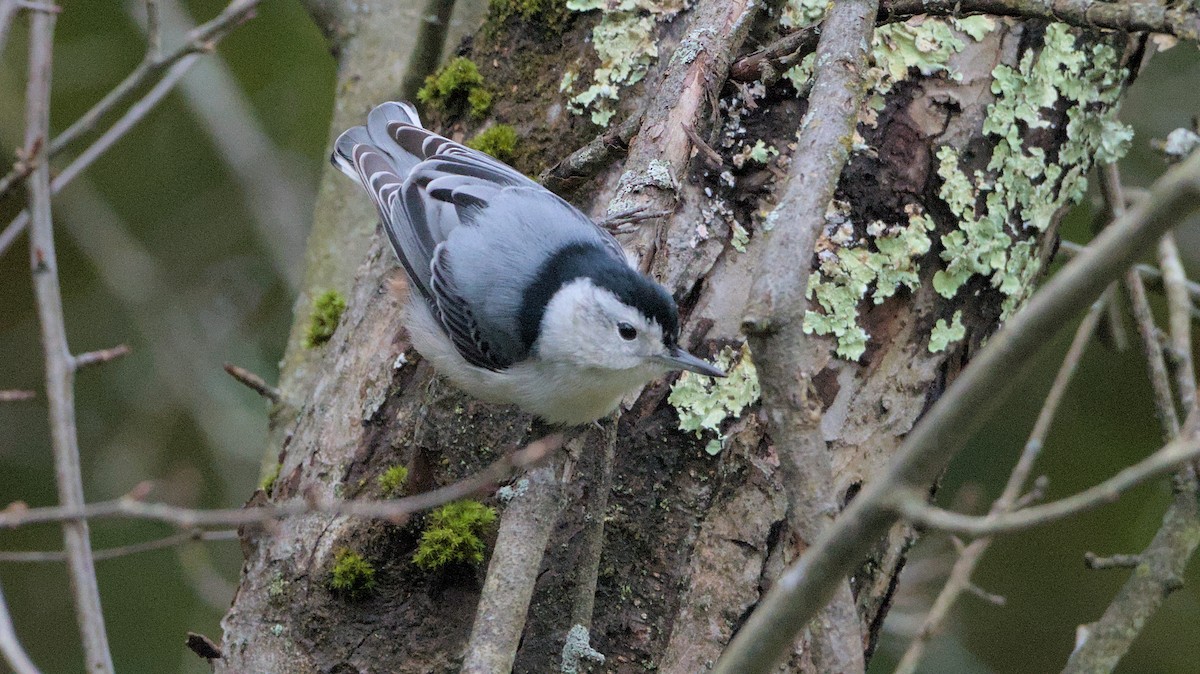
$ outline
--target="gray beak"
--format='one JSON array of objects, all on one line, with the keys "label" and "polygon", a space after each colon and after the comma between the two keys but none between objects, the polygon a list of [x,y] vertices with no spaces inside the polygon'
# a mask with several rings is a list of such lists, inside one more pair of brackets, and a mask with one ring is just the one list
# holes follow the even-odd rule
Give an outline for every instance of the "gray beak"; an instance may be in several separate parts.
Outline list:
[{"label": "gray beak", "polygon": [[710,363],[687,352],[677,346],[670,348],[669,353],[661,357],[663,362],[672,370],[681,369],[712,377],[725,377],[726,373]]}]

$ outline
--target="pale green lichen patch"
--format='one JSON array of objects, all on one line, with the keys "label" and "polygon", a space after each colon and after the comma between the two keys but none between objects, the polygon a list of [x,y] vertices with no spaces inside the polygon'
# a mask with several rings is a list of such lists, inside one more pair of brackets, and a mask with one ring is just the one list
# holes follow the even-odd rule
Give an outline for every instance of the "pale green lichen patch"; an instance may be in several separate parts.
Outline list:
[{"label": "pale green lichen patch", "polygon": [[957,310],[952,317],[950,324],[946,323],[945,319],[938,319],[930,335],[928,350],[933,353],[945,351],[950,344],[960,341],[965,337],[965,327],[962,322],[962,310]]},{"label": "pale green lichen patch", "polygon": [[[1104,42],[1083,50],[1076,47],[1076,37],[1064,24],[1049,24],[1041,51],[1026,53],[1015,68],[1001,64],[994,69],[992,91],[996,96],[982,130],[998,139],[985,173],[976,171],[971,177],[961,169],[958,154],[949,146],[938,149],[938,174],[944,182],[939,193],[959,222],[956,230],[943,236],[942,258],[948,265],[933,277],[934,289],[949,299],[973,276],[983,276],[1004,295],[1000,319],[1006,319],[1029,294],[1040,266],[1031,236],[1046,231],[1058,211],[1082,198],[1086,189],[1086,173],[1093,161],[1110,162],[1125,154],[1133,132],[1116,118],[1117,104],[1125,74],[1115,50]],[[1065,141],[1052,158],[1043,149],[1028,144],[1023,132],[1028,129],[1053,128],[1054,122],[1047,115],[1059,108],[1066,108]]]},{"label": "pale green lichen patch", "polygon": [[739,352],[727,346],[715,359],[717,365],[729,375],[721,380],[685,371],[673,386],[667,400],[679,412],[680,430],[694,432],[698,438],[703,436],[704,431],[713,431],[717,436],[706,445],[706,451],[712,455],[719,453],[725,439],[720,427],[726,419],[738,417],[745,409],[759,398],[760,390],[755,367],[748,347],[743,345]]},{"label": "pale green lichen patch", "polygon": [[787,0],[781,9],[780,24],[785,28],[792,30],[805,28],[821,21],[831,3],[831,0]]},{"label": "pale green lichen patch", "polygon": [[909,220],[906,224],[888,226],[881,222],[870,223],[866,228],[867,236],[855,238],[853,225],[845,217],[848,205],[836,205],[827,218],[826,236],[819,248],[817,269],[810,275],[807,291],[809,299],[815,301],[820,310],[812,308],[805,314],[804,329],[808,334],[831,335],[837,340],[837,355],[850,360],[857,360],[865,351],[869,335],[858,323],[859,302],[869,298],[877,305],[904,287],[915,289],[919,284],[919,259],[930,251],[931,241],[928,234],[934,227],[932,220],[915,206],[909,207]]},{"label": "pale green lichen patch", "polygon": [[[965,48],[966,43],[958,31],[977,41],[995,27],[994,21],[986,17],[973,17],[959,20],[915,17],[905,22],[891,23],[878,27],[873,34],[871,60],[872,66],[865,72],[864,81],[872,95],[868,99],[869,108],[876,111],[883,109],[884,97],[897,83],[909,78],[913,72],[926,76],[942,73],[952,78],[956,77],[949,67],[951,57]],[[806,91],[813,75],[814,55],[809,54],[799,64],[782,73],[799,92]]]},{"label": "pale green lichen patch", "polygon": [[[607,126],[616,112],[615,104],[619,100],[621,89],[640,82],[659,55],[655,31],[658,20],[672,16],[682,8],[682,0],[567,0],[567,9],[578,12],[602,11],[601,20],[592,30],[592,43],[601,64],[592,74],[592,83],[568,100],[569,108],[577,115],[589,110],[591,119],[596,125]],[[565,76],[560,86],[561,91],[572,91],[575,75]]]}]

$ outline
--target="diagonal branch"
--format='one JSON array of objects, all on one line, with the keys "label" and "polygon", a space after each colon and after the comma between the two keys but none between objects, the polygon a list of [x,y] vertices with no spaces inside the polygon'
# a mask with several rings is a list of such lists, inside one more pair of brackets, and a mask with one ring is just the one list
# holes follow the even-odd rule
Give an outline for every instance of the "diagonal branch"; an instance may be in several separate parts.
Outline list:
[{"label": "diagonal branch", "polygon": [[1168,170],[1154,185],[1147,200],[1141,201],[1099,236],[1087,250],[1057,273],[989,342],[910,433],[887,468],[865,488],[803,556],[779,578],[736,637],[715,670],[722,673],[766,671],[767,665],[781,659],[797,634],[838,589],[849,572],[866,556],[872,546],[898,518],[888,506],[892,489],[927,485],[937,478],[998,401],[1010,390],[1014,376],[1062,325],[1062,318],[1084,309],[1141,254],[1151,248],[1163,234],[1200,209],[1200,152],[1193,156]]},{"label": "diagonal branch", "polygon": [[[1041,410],[1023,450],[1000,496],[992,505],[990,514],[997,515],[1011,511],[1016,507],[1037,459],[1044,445],[1046,437],[1085,350],[1105,314],[1115,290],[1111,285],[1100,298],[1088,311],[1078,328],[1046,397]],[[963,548],[950,572],[947,582],[935,600],[917,634],[902,657],[895,674],[910,674],[915,671],[931,638],[938,630],[962,592],[972,587],[971,578],[977,565],[991,544],[990,538],[980,538]]]},{"label": "diagonal branch", "polygon": [[25,651],[18,639],[1,588],[0,591],[0,654],[13,670],[15,674],[41,674]]},{"label": "diagonal branch", "polygon": [[[67,343],[54,244],[49,165],[41,161],[30,175],[32,221],[30,236],[31,264],[36,305],[45,357],[46,393],[49,407],[51,437],[59,499],[64,508],[83,507],[84,497],[75,420],[74,391],[74,361]],[[63,523],[64,548],[69,558],[68,568],[88,671],[101,674],[113,672],[92,554],[87,521],[72,521]],[[44,12],[32,14],[26,110],[25,146],[28,152],[45,143],[49,133],[49,109],[55,15]]]},{"label": "diagonal branch", "polygon": [[1200,456],[1200,438],[1193,436],[1171,442],[1147,458],[1119,472],[1111,478],[1084,491],[1060,500],[1007,513],[983,516],[964,515],[932,506],[926,502],[925,492],[918,489],[898,490],[892,495],[893,506],[899,515],[919,526],[955,534],[978,537],[1018,531],[1058,521],[1112,502],[1131,489],[1155,478],[1171,472]]},{"label": "diagonal branch", "polygon": [[[803,329],[803,317],[807,307],[806,288],[817,237],[825,223],[825,214],[848,156],[864,94],[862,82],[878,4],[878,0],[850,0],[833,4],[826,15],[817,58],[819,64],[807,112],[800,124],[801,130],[784,193],[763,226],[769,230],[743,322],[755,359],[770,436],[777,448],[788,501],[788,523],[798,545],[807,547],[827,528],[837,510],[829,452],[820,428],[820,404],[807,398],[813,360],[811,342]],[[834,600],[813,627],[813,657],[816,668],[831,671],[860,671],[864,668],[861,625],[848,584],[839,583]],[[779,656],[763,654],[724,671],[756,671],[774,663]]]}]

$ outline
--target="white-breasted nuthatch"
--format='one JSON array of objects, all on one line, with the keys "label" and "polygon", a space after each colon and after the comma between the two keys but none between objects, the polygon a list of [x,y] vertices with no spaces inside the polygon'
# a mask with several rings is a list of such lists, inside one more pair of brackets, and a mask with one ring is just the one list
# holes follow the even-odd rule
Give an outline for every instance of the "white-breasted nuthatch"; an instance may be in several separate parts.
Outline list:
[{"label": "white-breasted nuthatch", "polygon": [[410,296],[406,325],[416,350],[462,390],[489,402],[512,403],[552,424],[575,425],[599,419],[613,411],[625,395],[670,370],[684,369],[710,376],[725,376],[722,371],[678,346],[679,324],[676,302],[662,286],[639,272],[614,237],[570,204],[500,161],[422,128],[414,107],[406,102],[388,102],[370,111],[367,124],[349,129],[336,140],[332,161],[338,168],[365,187],[379,211],[383,228],[409,280]]}]

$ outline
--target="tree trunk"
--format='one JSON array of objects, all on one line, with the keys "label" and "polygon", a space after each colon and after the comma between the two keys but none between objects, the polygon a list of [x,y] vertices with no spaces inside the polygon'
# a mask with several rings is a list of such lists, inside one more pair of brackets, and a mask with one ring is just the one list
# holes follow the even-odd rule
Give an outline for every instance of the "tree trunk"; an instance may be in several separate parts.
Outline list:
[{"label": "tree trunk", "polygon": [[[1111,114],[1125,83],[1121,40],[1036,21],[978,17],[958,21],[922,17],[879,29],[856,141],[813,259],[808,366],[796,374],[795,397],[811,406],[833,477],[818,499],[844,506],[877,470],[987,335],[1027,297],[1056,240],[1056,221],[1082,192],[1082,177],[1098,151],[1111,155],[1121,128]],[[748,389],[754,377],[739,331],[757,261],[771,241],[769,218],[806,105],[804,64],[783,78],[768,69],[759,82],[725,82],[747,32],[764,45],[785,29],[757,5],[718,0],[638,2],[635,12],[569,12],[561,2],[493,2],[490,17],[459,52],[475,62],[495,101],[485,120],[425,109],[427,127],[465,139],[494,123],[512,124],[520,137],[511,163],[535,175],[605,131],[566,103],[595,80],[604,26],[646,26],[648,39],[613,58],[618,65],[649,64],[640,82],[622,87],[610,128],[643,114],[623,164],[615,133],[603,144],[592,175],[563,180],[562,170],[548,183],[586,210],[649,205],[673,214],[636,225],[621,238],[678,299],[685,319],[682,342],[703,356],[731,353],[732,383]],[[803,552],[806,542],[788,531],[789,500],[778,455],[757,405],[730,412],[717,433],[681,431],[680,422],[700,415],[686,403],[738,398],[745,390],[670,395],[674,377],[650,384],[621,414],[614,434],[590,427],[561,480],[561,510],[537,578],[514,672],[556,671],[568,632],[576,623],[590,629],[590,644],[607,657],[605,671],[701,672],[710,666],[780,570]],[[279,456],[279,476],[263,499],[382,498],[377,477],[393,465],[409,468],[408,494],[459,480],[534,438],[528,416],[473,400],[436,377],[407,341],[392,280],[400,273],[386,242],[363,235],[375,217],[357,188],[328,169],[318,200],[307,275],[280,384],[286,400],[272,415],[271,457]],[[412,561],[425,519],[396,524],[310,514],[243,537],[246,560],[238,593],[227,617],[220,672],[457,672],[472,628],[486,565],[423,570]],[[333,134],[364,119],[368,109],[401,89],[403,57],[384,54],[402,18],[378,12],[348,29],[330,0],[319,3],[342,51]],[[897,526],[849,581],[864,658],[870,656],[913,533]],[[343,292],[349,304],[331,341],[312,349],[302,346],[314,296],[329,288]],[[343,548],[359,553],[374,566],[374,588],[355,597],[330,590],[331,568]],[[799,643],[789,671],[821,670],[818,654]],[[587,572],[599,521],[604,540],[592,598]],[[559,91],[568,70],[578,75],[566,93]],[[686,125],[710,147],[698,149]]]}]

